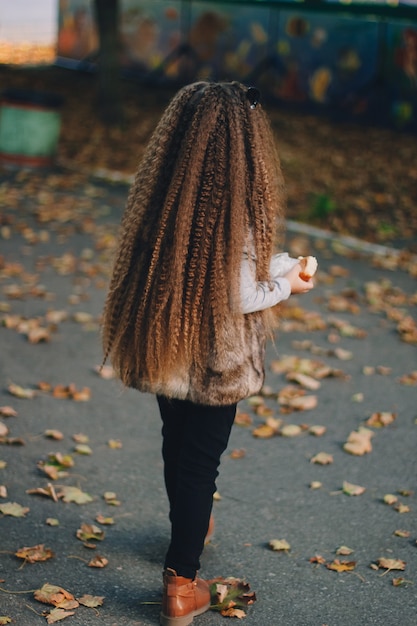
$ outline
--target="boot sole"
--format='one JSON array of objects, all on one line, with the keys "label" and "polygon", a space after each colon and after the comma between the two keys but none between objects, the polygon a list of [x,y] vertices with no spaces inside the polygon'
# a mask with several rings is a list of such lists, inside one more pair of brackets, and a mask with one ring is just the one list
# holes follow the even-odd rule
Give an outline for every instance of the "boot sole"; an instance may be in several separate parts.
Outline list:
[{"label": "boot sole", "polygon": [[192,622],[195,617],[207,611],[210,607],[210,601],[208,604],[197,610],[191,613],[181,617],[171,617],[167,616],[162,613],[160,615],[160,626],[189,626]]}]

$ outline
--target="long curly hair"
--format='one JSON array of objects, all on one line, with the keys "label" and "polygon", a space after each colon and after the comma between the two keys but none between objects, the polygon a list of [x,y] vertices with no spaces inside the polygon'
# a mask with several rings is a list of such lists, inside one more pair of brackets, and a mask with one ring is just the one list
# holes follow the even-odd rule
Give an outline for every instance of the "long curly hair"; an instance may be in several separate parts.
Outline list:
[{"label": "long curly hair", "polygon": [[[282,177],[275,143],[268,119],[261,105],[251,108],[246,87],[237,82],[225,83],[197,82],[182,88],[170,102],[152,136],[129,192],[108,294],[103,315],[103,337],[104,362],[110,357],[116,371],[125,384],[132,387],[132,381],[147,379],[150,383],[168,379],[177,371],[192,367],[204,370],[208,350],[215,348],[218,337],[217,329],[233,323],[234,316],[241,316],[239,291],[242,254],[246,246],[256,258],[256,280],[270,281],[269,264],[278,231],[282,225],[284,197]],[[264,322],[269,314],[263,312]]]}]

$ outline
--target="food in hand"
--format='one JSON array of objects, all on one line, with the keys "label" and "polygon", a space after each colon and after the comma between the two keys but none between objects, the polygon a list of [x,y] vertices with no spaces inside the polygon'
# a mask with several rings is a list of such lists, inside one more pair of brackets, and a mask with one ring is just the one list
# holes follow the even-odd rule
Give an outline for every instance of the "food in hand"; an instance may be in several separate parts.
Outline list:
[{"label": "food in hand", "polygon": [[312,256],[308,256],[304,257],[299,257],[299,262],[301,266],[301,271],[299,275],[301,279],[305,281],[309,281],[313,277],[316,272],[318,265],[316,257]]}]

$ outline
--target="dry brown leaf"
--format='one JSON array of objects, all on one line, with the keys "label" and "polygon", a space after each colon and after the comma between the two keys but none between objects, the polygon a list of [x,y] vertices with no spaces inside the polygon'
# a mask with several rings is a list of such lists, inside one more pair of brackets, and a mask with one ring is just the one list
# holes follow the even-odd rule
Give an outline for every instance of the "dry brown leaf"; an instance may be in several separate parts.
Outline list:
[{"label": "dry brown leaf", "polygon": [[316,379],[303,373],[294,371],[291,371],[286,374],[286,379],[292,382],[296,382],[300,385],[306,389],[313,391],[317,390],[321,387],[321,383]]},{"label": "dry brown leaf", "polygon": [[17,411],[10,406],[4,406],[0,407],[0,415],[4,417],[15,417],[18,415]]},{"label": "dry brown leaf", "polygon": [[406,562],[400,559],[390,558],[386,558],[382,557],[377,560],[378,567],[382,569],[393,570],[405,570]]},{"label": "dry brown leaf", "polygon": [[366,490],[366,488],[361,486],[350,483],[344,480],[342,489],[344,494],[351,496],[355,496],[362,495]]},{"label": "dry brown leaf", "polygon": [[326,563],[326,568],[338,572],[350,571],[354,570],[356,566],[356,562],[354,561],[347,561],[336,559],[334,561],[330,563]]},{"label": "dry brown leaf", "polygon": [[234,423],[241,426],[248,426],[252,425],[253,420],[252,419],[248,413],[241,412],[237,411],[235,418]]},{"label": "dry brown leaf", "polygon": [[19,549],[15,554],[16,557],[23,559],[27,562],[32,563],[49,560],[49,559],[54,557],[53,551],[49,548],[45,548],[45,544],[40,544],[30,547],[24,547]]},{"label": "dry brown leaf", "polygon": [[104,596],[93,596],[88,594],[84,594],[82,597],[78,598],[77,599],[80,604],[89,608],[95,608],[99,606],[102,606],[104,601]]},{"label": "dry brown leaf", "polygon": [[322,452],[321,452],[311,458],[310,462],[313,463],[317,464],[324,465],[332,464],[334,460],[332,455],[328,453]]},{"label": "dry brown leaf", "polygon": [[225,617],[234,617],[240,619],[245,618],[246,614],[242,609],[231,607],[232,608],[224,609],[221,611],[221,615]]},{"label": "dry brown leaf", "polygon": [[230,454],[230,458],[235,459],[240,459],[245,457],[246,455],[246,450],[244,449],[233,449]]},{"label": "dry brown leaf", "polygon": [[271,550],[276,551],[281,551],[286,552],[290,550],[291,548],[290,544],[284,539],[274,539],[269,541],[268,545]]},{"label": "dry brown leaf", "polygon": [[75,612],[73,611],[68,611],[61,608],[55,608],[50,611],[46,616],[46,620],[48,624],[54,624],[75,614]]},{"label": "dry brown leaf", "polygon": [[286,437],[295,437],[301,434],[303,431],[302,427],[298,425],[294,424],[287,424],[282,427],[280,431],[280,435]]},{"label": "dry brown leaf", "polygon": [[99,568],[103,568],[107,566],[108,564],[108,559],[99,555],[97,555],[91,559],[88,564],[89,567]]},{"label": "dry brown leaf", "polygon": [[47,583],[45,583],[42,587],[34,592],[34,598],[38,601],[46,604],[50,604],[54,606],[59,606],[65,601],[74,601],[75,599],[72,594],[61,587]]},{"label": "dry brown leaf", "polygon": [[360,456],[371,452],[372,450],[371,438],[374,436],[374,433],[368,429],[363,427],[359,427],[358,431],[352,431],[349,436],[347,442],[343,445],[343,449],[350,454]]},{"label": "dry brown leaf", "polygon": [[396,418],[398,414],[391,412],[375,412],[370,416],[366,422],[366,425],[372,427],[383,427],[388,425],[392,423]]}]

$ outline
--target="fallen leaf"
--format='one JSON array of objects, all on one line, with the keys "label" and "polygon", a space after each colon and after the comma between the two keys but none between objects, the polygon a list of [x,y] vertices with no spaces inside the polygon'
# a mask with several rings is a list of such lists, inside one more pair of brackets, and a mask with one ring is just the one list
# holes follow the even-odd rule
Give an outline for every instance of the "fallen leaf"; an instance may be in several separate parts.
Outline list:
[{"label": "fallen leaf", "polygon": [[343,561],[345,560],[340,561],[339,559],[335,559],[334,561],[330,563],[326,563],[326,567],[331,570],[339,572],[350,571],[354,570],[356,566],[356,562],[354,561]]},{"label": "fallen leaf", "polygon": [[107,566],[108,564],[108,559],[104,557],[97,555],[91,559],[88,564],[89,567],[99,568],[103,568]]},{"label": "fallen leaf", "polygon": [[321,452],[311,458],[309,462],[322,465],[332,464],[334,459],[333,460],[333,455],[323,452]]},{"label": "fallen leaf", "polygon": [[221,615],[225,617],[235,617],[239,619],[245,618],[246,617],[246,613],[241,609],[235,608],[231,607],[233,608],[224,609],[221,611]]},{"label": "fallen leaf", "polygon": [[398,498],[396,495],[392,494],[385,494],[383,498],[384,503],[391,505],[395,504],[398,500]]},{"label": "fallen leaf", "polygon": [[103,530],[93,524],[82,523],[80,529],[77,530],[76,534],[77,538],[84,542],[87,541],[94,540],[103,541],[105,534]]},{"label": "fallen leaf", "polygon": [[320,437],[324,435],[327,429],[325,426],[321,425],[313,425],[309,427],[309,431],[308,432],[312,435],[318,437]]},{"label": "fallen leaf", "polygon": [[74,601],[75,599],[73,595],[61,587],[47,583],[45,583],[42,587],[34,592],[34,597],[36,600],[45,604],[50,604],[54,606],[59,606],[62,602],[67,601]]},{"label": "fallen leaf", "polygon": [[375,412],[370,416],[366,422],[365,422],[367,426],[373,427],[377,427],[377,428],[386,426],[392,423],[396,419],[397,415],[396,413],[388,412]]},{"label": "fallen leaf", "polygon": [[45,544],[40,544],[30,547],[24,547],[18,550],[15,554],[16,557],[23,559],[28,563],[32,563],[49,560],[49,559],[54,557],[53,551],[49,548],[45,548]]},{"label": "fallen leaf", "polygon": [[108,447],[111,449],[121,449],[123,446],[122,442],[119,440],[111,439],[106,443],[108,443]]},{"label": "fallen leaf", "polygon": [[372,451],[372,447],[371,440],[374,434],[371,430],[363,427],[359,427],[358,431],[352,431],[349,436],[347,442],[343,445],[343,449],[350,454],[359,456],[363,455]]},{"label": "fallen leaf", "polygon": [[244,449],[233,449],[230,454],[230,458],[235,459],[240,459],[245,457],[246,455],[246,450]]},{"label": "fallen leaf", "polygon": [[89,608],[95,608],[99,606],[102,606],[104,601],[104,596],[93,596],[88,594],[84,594],[81,598],[77,598],[77,599],[80,604]]},{"label": "fallen leaf", "polygon": [[377,560],[378,567],[383,569],[392,570],[405,570],[406,562],[400,559],[386,558],[382,557]]},{"label": "fallen leaf", "polygon": [[321,482],[319,481],[312,481],[309,486],[310,486],[311,489],[316,490],[314,489],[319,489],[323,486]]},{"label": "fallen leaf", "polygon": [[10,617],[6,616],[0,616],[0,625],[2,626],[8,624],[12,622],[12,619]]},{"label": "fallen leaf", "polygon": [[326,563],[326,559],[322,556],[320,555],[316,555],[312,557],[309,560],[310,563],[319,564],[324,564]]},{"label": "fallen leaf", "polygon": [[398,529],[399,530],[394,531],[394,535],[400,537],[405,538],[409,538],[411,534],[410,531]]},{"label": "fallen leaf", "polygon": [[14,384],[9,384],[8,389],[9,393],[14,396],[23,399],[33,399],[37,395],[35,390],[27,388],[24,388],[18,385]]},{"label": "fallen leaf", "polygon": [[18,415],[17,411],[10,406],[4,406],[0,407],[0,415],[4,417],[15,417]]},{"label": "fallen leaf", "polygon": [[44,432],[45,437],[56,440],[63,440],[64,436],[62,432],[58,430],[54,429],[49,429]]},{"label": "fallen leaf", "polygon": [[73,611],[67,611],[63,609],[59,608],[54,608],[56,609],[52,609],[46,617],[46,620],[48,624],[54,624],[75,614],[75,612]]},{"label": "fallen leaf", "polygon": [[342,556],[348,556],[354,552],[352,549],[346,546],[341,546],[336,550],[336,554]]},{"label": "fallen leaf", "polygon": [[274,551],[289,551],[291,547],[289,543],[284,539],[279,540],[277,539],[273,539],[275,540],[270,540],[268,544],[269,548]]},{"label": "fallen leaf", "polygon": [[87,493],[76,487],[69,486],[65,486],[61,488],[58,494],[57,493],[58,498],[62,498],[63,501],[68,503],[73,502],[80,505],[88,503],[93,501],[93,498]]},{"label": "fallen leaf", "polygon": [[0,505],[0,513],[14,517],[25,517],[30,510],[28,507],[24,507],[17,503],[13,502],[7,502]]},{"label": "fallen leaf", "polygon": [[241,412],[237,412],[235,418],[234,423],[240,426],[244,426],[244,427],[252,425],[253,420],[252,419],[248,413]]},{"label": "fallen leaf", "polygon": [[350,483],[344,480],[342,489],[344,494],[351,496],[355,496],[362,495],[366,490],[366,488],[361,486]]}]

